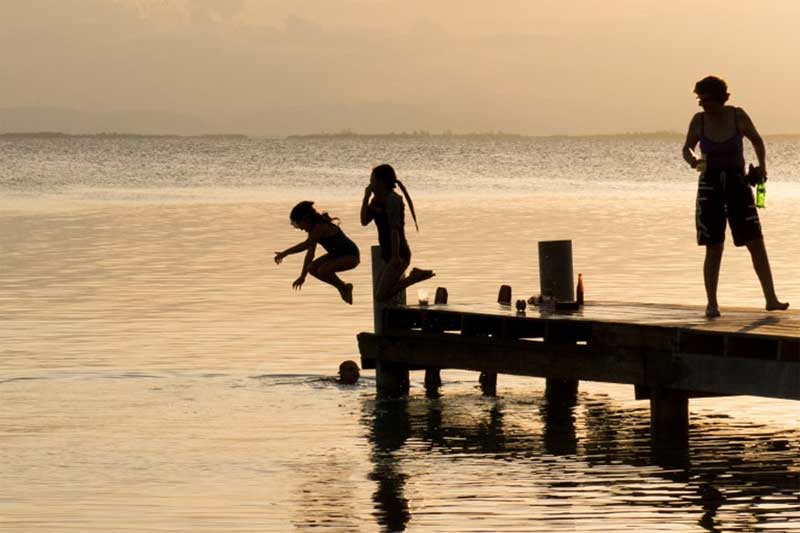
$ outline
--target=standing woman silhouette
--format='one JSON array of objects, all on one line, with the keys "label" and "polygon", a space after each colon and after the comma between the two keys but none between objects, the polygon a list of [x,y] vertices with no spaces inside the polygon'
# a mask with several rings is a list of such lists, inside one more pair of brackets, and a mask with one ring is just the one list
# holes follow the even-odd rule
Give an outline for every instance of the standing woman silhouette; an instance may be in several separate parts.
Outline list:
[{"label": "standing woman silhouette", "polygon": [[[720,316],[717,294],[717,289],[725,236],[726,220],[730,226],[735,246],[746,246],[762,288],[768,311],[788,309],[789,304],[781,302],[777,298],[759,219],[750,185],[745,176],[745,163],[743,149],[743,137],[747,138],[753,146],[760,165],[754,169],[756,181],[766,179],[766,152],[764,142],[744,109],[726,105],[729,95],[726,82],[719,77],[709,76],[696,83],[694,90],[702,110],[691,119],[683,151],[685,161],[700,171],[696,207],[697,243],[706,247],[706,252],[703,270],[707,301],[706,316],[712,318]],[[696,158],[694,149],[699,142],[703,159]]]},{"label": "standing woman silhouette", "polygon": [[383,163],[372,170],[370,184],[366,187],[362,203],[360,217],[362,225],[366,226],[373,220],[377,228],[382,258],[386,264],[379,275],[376,285],[375,299],[380,302],[388,301],[402,290],[416,283],[429,279],[435,275],[433,271],[414,268],[404,277],[405,270],[410,266],[411,252],[404,232],[404,199],[393,190],[399,186],[408,203],[417,231],[418,226],[412,201],[404,185],[398,180],[393,167]]}]

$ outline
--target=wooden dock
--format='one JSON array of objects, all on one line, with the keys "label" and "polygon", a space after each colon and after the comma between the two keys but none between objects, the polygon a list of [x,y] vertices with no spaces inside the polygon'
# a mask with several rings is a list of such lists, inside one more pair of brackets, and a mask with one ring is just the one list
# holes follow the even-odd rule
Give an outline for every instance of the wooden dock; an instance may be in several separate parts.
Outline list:
[{"label": "wooden dock", "polygon": [[[392,305],[375,305],[375,333],[361,332],[358,337],[363,368],[375,368],[378,393],[389,397],[408,393],[410,370],[425,370],[425,386],[429,394],[438,394],[441,369],[473,370],[481,373],[480,383],[485,394],[494,395],[498,373],[546,378],[546,394],[549,402],[568,406],[575,402],[579,380],[633,385],[637,399],[650,399],[653,442],[669,446],[687,443],[689,419],[688,402],[691,397],[734,395],[749,395],[800,401],[800,312],[724,308],[722,318],[708,319],[700,306],[589,301],[576,312],[557,312],[550,306],[530,306],[522,313],[510,305],[483,302],[430,305],[406,305],[403,293]],[[373,271],[377,280],[379,251],[373,248]],[[571,279],[571,256],[567,261]]]},{"label": "wooden dock", "polygon": [[490,385],[484,389],[491,393],[496,373],[545,377],[556,398],[576,389],[578,379],[634,385],[638,399],[650,399],[654,434],[661,432],[680,440],[688,431],[688,398],[713,395],[749,395],[800,400],[800,314],[793,312],[769,312],[750,309],[725,309],[722,318],[705,319],[702,307],[589,301],[579,312],[556,313],[530,306],[524,314],[501,304],[398,305],[383,309],[383,334],[359,333],[358,340],[364,368],[377,368],[379,387],[387,395],[406,393],[408,370],[464,369],[482,372]]}]

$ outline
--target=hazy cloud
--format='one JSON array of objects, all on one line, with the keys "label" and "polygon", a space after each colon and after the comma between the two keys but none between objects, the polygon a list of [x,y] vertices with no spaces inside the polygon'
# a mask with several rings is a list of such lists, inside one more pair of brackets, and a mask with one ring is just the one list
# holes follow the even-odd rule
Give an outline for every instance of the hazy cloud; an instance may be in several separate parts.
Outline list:
[{"label": "hazy cloud", "polygon": [[350,128],[364,131],[415,129],[500,129],[529,133],[582,133],[683,128],[694,107],[690,89],[695,80],[711,71],[729,77],[735,101],[747,108],[764,131],[800,131],[800,112],[787,104],[800,88],[800,74],[789,68],[800,51],[793,24],[800,15],[800,4],[790,0],[768,0],[762,3],[710,0],[706,2],[639,0],[594,1],[504,0],[492,3],[408,0],[302,0],[6,0],[0,9],[5,23],[0,26],[0,106],[54,106],[94,112],[149,110],[195,115],[230,132],[275,133]]}]

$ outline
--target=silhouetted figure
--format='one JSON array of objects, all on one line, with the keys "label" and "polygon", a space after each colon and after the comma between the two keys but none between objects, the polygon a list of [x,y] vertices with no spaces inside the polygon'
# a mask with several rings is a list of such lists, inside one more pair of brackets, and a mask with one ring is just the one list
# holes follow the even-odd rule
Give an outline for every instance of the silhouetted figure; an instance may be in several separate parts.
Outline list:
[{"label": "silhouetted figure", "polygon": [[369,184],[366,188],[361,208],[361,223],[365,226],[374,221],[377,228],[382,259],[387,263],[377,280],[375,298],[381,303],[389,300],[402,290],[414,284],[434,276],[433,271],[414,268],[404,277],[405,270],[410,266],[411,252],[404,232],[404,205],[402,197],[393,190],[399,186],[407,201],[416,226],[418,230],[413,204],[403,184],[399,181],[393,168],[386,163],[373,168]]},{"label": "silhouetted figure", "polygon": [[[360,263],[360,253],[355,243],[345,235],[341,229],[328,214],[317,212],[310,201],[304,201],[297,204],[290,213],[291,225],[308,233],[308,239],[282,252],[275,252],[275,263],[280,264],[285,257],[292,254],[307,251],[300,276],[291,284],[295,290],[301,289],[308,273],[318,279],[335,287],[343,300],[349,304],[353,304],[353,284],[343,282],[336,273],[354,269]],[[317,243],[321,245],[328,253],[314,260]]]},{"label": "silhouetted figure", "polygon": [[352,385],[357,383],[360,377],[360,371],[358,366],[353,360],[346,360],[340,364],[338,372],[339,376],[339,383],[348,385]]},{"label": "silhouetted figure", "polygon": [[[754,268],[762,287],[768,311],[788,309],[789,304],[780,302],[776,295],[758,214],[750,185],[745,177],[745,165],[743,149],[743,136],[752,143],[759,163],[755,170],[755,180],[767,179],[765,145],[749,116],[741,108],[725,105],[729,97],[726,82],[718,77],[709,76],[696,83],[694,90],[703,112],[695,114],[691,120],[683,150],[683,157],[692,167],[701,171],[698,188],[696,211],[697,240],[699,245],[707,246],[703,272],[708,302],[705,315],[710,318],[720,316],[717,293],[720,268],[724,245],[726,222],[730,225],[735,246],[746,246],[750,252]],[[696,158],[694,150],[699,141],[703,159]]]}]

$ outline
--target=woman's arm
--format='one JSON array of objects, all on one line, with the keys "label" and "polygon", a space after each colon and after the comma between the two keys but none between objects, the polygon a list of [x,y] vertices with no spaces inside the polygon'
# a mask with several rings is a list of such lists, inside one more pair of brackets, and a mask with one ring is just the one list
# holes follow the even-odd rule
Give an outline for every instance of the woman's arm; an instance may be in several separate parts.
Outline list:
[{"label": "woman's arm", "polygon": [[682,151],[683,158],[692,168],[696,167],[699,161],[694,152],[694,149],[699,141],[699,136],[698,131],[699,127],[700,113],[694,115],[694,116],[690,122],[686,138]]},{"label": "woman's arm", "polygon": [[360,220],[363,227],[369,224],[373,217],[369,209],[369,202],[372,192],[372,186],[368,185],[365,189],[361,207],[360,216]]},{"label": "woman's arm", "polygon": [[742,133],[752,144],[764,177],[766,177],[766,155],[765,144],[762,138],[756,129],[751,119],[743,109],[737,107],[737,111],[741,127]]}]

